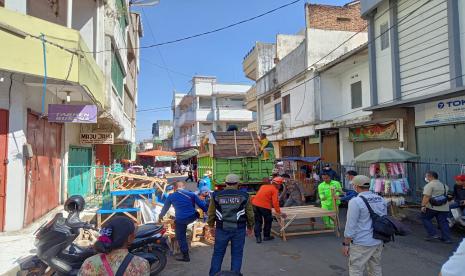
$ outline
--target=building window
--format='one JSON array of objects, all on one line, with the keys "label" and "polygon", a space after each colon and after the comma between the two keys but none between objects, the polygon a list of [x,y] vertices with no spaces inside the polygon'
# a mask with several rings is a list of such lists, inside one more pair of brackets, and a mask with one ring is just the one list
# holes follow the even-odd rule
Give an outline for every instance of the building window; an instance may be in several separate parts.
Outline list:
[{"label": "building window", "polygon": [[381,50],[383,50],[389,47],[389,29],[388,24],[386,21],[385,23],[380,25],[380,33],[381,37],[380,41],[381,45]]},{"label": "building window", "polygon": [[127,12],[125,2],[124,0],[116,0],[116,6],[118,17],[119,22],[123,36],[124,37],[125,37],[126,31],[126,27],[128,26],[127,17]]},{"label": "building window", "polygon": [[281,98],[281,92],[279,91],[280,92],[276,92],[273,96],[273,100],[276,100]]},{"label": "building window", "polygon": [[271,96],[266,97],[264,99],[264,103],[265,105],[271,102]]},{"label": "building window", "polygon": [[287,114],[290,113],[290,95],[287,95],[282,98],[282,112],[283,114]]},{"label": "building window", "polygon": [[282,116],[281,103],[277,103],[274,105],[275,117],[275,121],[281,120]]},{"label": "building window", "polygon": [[112,49],[111,71],[111,77],[113,85],[115,88],[118,95],[122,98],[123,96],[123,89],[124,71],[120,61],[114,49]]},{"label": "building window", "polygon": [[362,88],[361,81],[351,84],[351,105],[352,109],[358,108],[362,107]]}]

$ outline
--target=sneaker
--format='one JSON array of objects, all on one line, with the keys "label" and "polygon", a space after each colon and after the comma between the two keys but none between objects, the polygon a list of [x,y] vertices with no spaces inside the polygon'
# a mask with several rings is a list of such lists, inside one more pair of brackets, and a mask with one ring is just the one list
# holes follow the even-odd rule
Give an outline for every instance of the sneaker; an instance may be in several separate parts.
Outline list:
[{"label": "sneaker", "polygon": [[256,243],[259,243],[257,244],[262,243],[262,239],[261,236],[257,236],[259,237],[256,237]]},{"label": "sneaker", "polygon": [[423,239],[426,241],[431,241],[438,240],[441,238],[438,236],[428,236]]}]

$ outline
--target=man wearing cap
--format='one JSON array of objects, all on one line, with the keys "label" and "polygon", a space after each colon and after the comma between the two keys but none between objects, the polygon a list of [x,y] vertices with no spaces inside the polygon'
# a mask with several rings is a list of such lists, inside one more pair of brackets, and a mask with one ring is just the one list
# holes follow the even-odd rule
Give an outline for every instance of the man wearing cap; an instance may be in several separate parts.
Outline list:
[{"label": "man wearing cap", "polygon": [[369,276],[382,276],[381,261],[381,257],[383,246],[382,241],[373,238],[372,220],[368,209],[362,197],[366,199],[368,203],[375,213],[381,216],[387,214],[387,207],[383,198],[374,193],[369,190],[370,184],[370,178],[363,175],[358,175],[353,178],[352,182],[354,189],[358,194],[358,196],[350,200],[348,205],[347,218],[344,235],[343,247],[342,251],[344,256],[349,257],[349,276],[363,276],[366,267]]},{"label": "man wearing cap", "polygon": [[212,196],[208,211],[208,218],[207,222],[212,233],[215,237],[214,251],[212,257],[209,275],[213,276],[220,272],[224,256],[229,243],[231,241],[231,271],[235,272],[240,274],[242,263],[246,234],[251,236],[254,223],[254,215],[253,210],[248,193],[238,190],[238,185],[240,181],[239,176],[232,174],[228,174],[225,179],[226,189],[214,192]]},{"label": "man wearing cap", "polygon": [[203,178],[199,181],[198,185],[198,189],[201,190],[203,186],[204,187],[208,187],[209,189],[213,188],[211,186],[211,174],[208,170],[203,176]]},{"label": "man wearing cap", "polygon": [[261,234],[262,232],[262,225],[263,227],[263,240],[266,241],[273,240],[274,238],[271,234],[271,228],[273,219],[272,214],[272,208],[274,208],[276,213],[281,216],[285,218],[287,216],[281,212],[279,205],[279,198],[278,196],[279,190],[284,181],[283,177],[275,177],[271,182],[271,184],[266,184],[262,185],[256,195],[253,199],[252,202],[255,218],[255,228],[254,230],[257,243],[262,243],[262,238]]},{"label": "man wearing cap", "polygon": [[328,163],[326,164],[325,164],[322,170],[322,172],[321,176],[326,173],[326,174],[330,176],[331,180],[334,180],[339,181],[339,177],[335,170],[334,171],[329,163]]}]

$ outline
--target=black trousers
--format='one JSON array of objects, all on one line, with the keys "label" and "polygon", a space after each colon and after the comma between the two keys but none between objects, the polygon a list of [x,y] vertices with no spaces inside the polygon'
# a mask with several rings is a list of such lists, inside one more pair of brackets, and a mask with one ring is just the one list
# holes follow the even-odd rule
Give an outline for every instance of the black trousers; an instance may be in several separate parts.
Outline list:
[{"label": "black trousers", "polygon": [[189,175],[191,176],[187,176],[189,177],[184,181],[189,182],[189,180],[192,182],[194,182],[194,179],[192,175]]},{"label": "black trousers", "polygon": [[273,218],[272,215],[272,211],[269,209],[264,208],[255,206],[253,206],[254,210],[255,222],[255,229],[254,227],[255,236],[257,237],[261,236],[262,230],[263,227],[263,236],[266,237],[270,237],[271,235],[271,230]]}]

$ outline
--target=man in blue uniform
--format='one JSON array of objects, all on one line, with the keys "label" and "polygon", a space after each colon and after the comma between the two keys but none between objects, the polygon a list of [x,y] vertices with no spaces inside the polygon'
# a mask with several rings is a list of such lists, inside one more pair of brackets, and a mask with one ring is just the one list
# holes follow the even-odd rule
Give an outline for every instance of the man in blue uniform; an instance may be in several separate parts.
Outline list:
[{"label": "man in blue uniform", "polygon": [[[242,264],[243,252],[246,234],[251,236],[254,223],[254,215],[253,210],[248,193],[238,190],[238,185],[240,180],[238,175],[233,174],[228,174],[225,180],[226,188],[221,191],[214,192],[212,196],[208,212],[208,223],[212,232],[215,231],[215,238],[214,251],[212,257],[209,276],[213,276],[220,272],[224,256],[229,242],[231,242],[231,271],[240,274]],[[213,227],[216,225],[215,230]]]},{"label": "man in blue uniform", "polygon": [[159,217],[162,219],[173,204],[175,211],[175,232],[177,241],[178,241],[182,257],[177,259],[179,261],[189,262],[190,260],[186,235],[187,225],[199,218],[199,214],[196,210],[195,205],[199,206],[205,213],[207,209],[205,202],[192,192],[185,189],[185,183],[181,181],[175,182],[175,192],[169,195],[165,202]]}]

